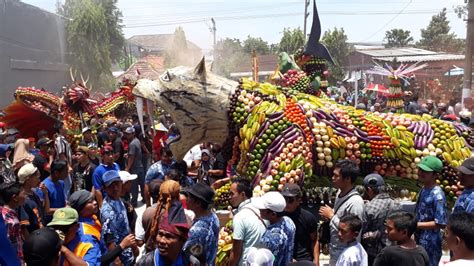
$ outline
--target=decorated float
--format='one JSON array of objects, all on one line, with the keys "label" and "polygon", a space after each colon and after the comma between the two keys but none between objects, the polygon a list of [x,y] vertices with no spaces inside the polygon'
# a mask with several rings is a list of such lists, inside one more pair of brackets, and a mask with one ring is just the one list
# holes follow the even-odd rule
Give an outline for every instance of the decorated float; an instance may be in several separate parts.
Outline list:
[{"label": "decorated float", "polygon": [[[332,61],[327,49],[318,41],[321,33],[316,7],[314,5],[314,19],[307,47],[293,57],[286,55],[279,56],[287,61],[280,64],[281,75],[271,83],[259,83],[246,78],[237,83],[206,71],[204,60],[195,68],[178,67],[167,71],[157,80],[139,80],[132,92],[137,97],[153,101],[171,115],[181,133],[181,138],[176,139],[170,146],[176,158],[181,158],[193,145],[207,141],[224,144],[228,159],[236,164],[237,174],[252,181],[255,196],[271,191],[281,190],[285,183],[296,183],[315,193],[316,187],[330,187],[330,177],[336,161],[343,159],[354,160],[361,168],[361,177],[373,172],[381,174],[390,186],[408,189],[413,192],[419,191],[417,163],[425,156],[432,155],[442,159],[444,167],[438,182],[446,193],[449,202],[453,203],[464,188],[458,182],[456,167],[472,154],[473,130],[459,123],[439,120],[427,115],[422,116],[400,113],[387,113],[369,112],[338,104],[327,97],[324,92],[327,85],[327,64]],[[391,108],[400,109],[400,80],[406,79],[410,73],[424,66],[402,65],[395,67],[376,67],[373,71],[390,77],[391,82]],[[224,261],[231,247],[230,226],[222,228],[219,242],[218,265]],[[217,190],[216,208],[226,209],[229,203],[229,183]]]},{"label": "decorated float", "polygon": [[[21,136],[26,138],[31,137],[36,138],[38,131],[43,130],[48,131],[51,136],[55,131],[54,127],[57,123],[62,122],[68,133],[68,138],[71,143],[76,144],[82,139],[81,129],[87,126],[91,126],[91,122],[93,118],[115,119],[116,114],[122,110],[128,110],[135,104],[132,90],[134,83],[128,80],[124,81],[117,90],[105,96],[99,94],[94,97],[91,96],[91,92],[87,85],[88,80],[81,76],[81,80],[76,79],[71,69],[71,78],[73,82],[69,87],[63,89],[62,95],[59,96],[45,90],[32,87],[20,87],[15,91],[14,96],[15,100],[7,107],[3,110],[6,114],[2,119],[9,127],[13,127],[19,130]],[[95,131],[97,128],[91,128]]]}]

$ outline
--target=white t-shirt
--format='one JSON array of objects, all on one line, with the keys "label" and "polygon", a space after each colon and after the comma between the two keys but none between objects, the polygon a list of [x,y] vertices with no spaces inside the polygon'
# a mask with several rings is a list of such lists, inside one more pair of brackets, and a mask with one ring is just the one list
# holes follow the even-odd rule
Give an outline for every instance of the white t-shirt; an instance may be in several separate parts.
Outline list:
[{"label": "white t-shirt", "polygon": [[368,257],[366,252],[360,243],[357,243],[346,248],[339,257],[335,265],[338,266],[368,266]]},{"label": "white t-shirt", "polygon": [[238,212],[234,215],[233,222],[233,238],[237,240],[243,240],[243,250],[242,255],[239,261],[239,265],[243,265],[243,264],[247,257],[249,251],[251,247],[255,247],[259,243],[261,238],[266,231],[266,227],[257,215],[261,215],[260,214],[259,210],[252,206],[251,200],[246,200],[239,205]]},{"label": "white t-shirt", "polygon": [[451,262],[446,263],[445,266],[470,266],[474,265],[474,260],[470,260],[458,259],[460,260],[456,260]]},{"label": "white t-shirt", "polygon": [[186,154],[183,159],[187,164],[188,167],[191,167],[192,162],[196,160],[201,160],[201,151],[200,144],[193,146]]}]

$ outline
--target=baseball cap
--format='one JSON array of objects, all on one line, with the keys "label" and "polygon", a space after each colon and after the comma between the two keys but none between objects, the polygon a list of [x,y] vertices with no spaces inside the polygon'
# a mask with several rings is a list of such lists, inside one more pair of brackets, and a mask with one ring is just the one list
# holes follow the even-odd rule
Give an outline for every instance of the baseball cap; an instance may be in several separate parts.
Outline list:
[{"label": "baseball cap", "polygon": [[272,191],[265,193],[262,197],[256,198],[254,202],[254,206],[259,209],[268,209],[274,212],[283,212],[286,206],[286,202],[283,196],[280,192]]},{"label": "baseball cap", "polygon": [[130,134],[134,134],[135,132],[135,128],[133,126],[129,126],[131,127],[127,127],[125,130],[125,133]]},{"label": "baseball cap", "polygon": [[130,174],[129,172],[125,171],[120,171],[119,174],[120,178],[123,183],[125,183],[129,181],[135,180],[137,177],[137,175],[135,174]]},{"label": "baseball cap", "polygon": [[257,249],[259,248],[251,247],[248,252],[245,265],[251,265],[268,266],[272,266],[275,259],[274,255],[273,254],[269,249],[263,248]]},{"label": "baseball cap", "polygon": [[55,211],[53,215],[53,218],[51,222],[47,224],[47,226],[62,225],[70,225],[77,222],[79,217],[78,213],[75,209],[68,207],[64,207],[66,208],[61,208]]},{"label": "baseball cap", "polygon": [[86,190],[79,190],[75,192],[69,197],[69,205],[74,209],[79,212],[81,211],[87,202],[93,198],[93,197],[92,193]]},{"label": "baseball cap", "polygon": [[119,129],[116,127],[115,126],[108,128],[108,131],[111,132],[115,133],[119,133]]},{"label": "baseball cap", "polygon": [[82,134],[83,134],[88,131],[92,131],[91,128],[87,127],[84,127],[82,130]]},{"label": "baseball cap", "polygon": [[302,192],[300,186],[296,184],[292,183],[286,183],[283,188],[281,192],[281,194],[285,197],[300,197],[302,196]]},{"label": "baseball cap", "polygon": [[38,171],[38,168],[36,167],[31,163],[28,163],[24,165],[19,169],[18,174],[17,173],[19,183],[22,184],[28,180],[30,176],[31,176]]},{"label": "baseball cap", "polygon": [[105,185],[107,187],[112,184],[112,183],[117,181],[121,181],[121,179],[118,171],[114,170],[110,170],[106,172],[105,172],[102,177]]},{"label": "baseball cap", "polygon": [[24,259],[27,265],[39,265],[44,263],[44,265],[53,258],[54,258],[58,255],[61,248],[62,242],[58,234],[52,229],[47,227],[43,227],[43,228],[33,231],[25,241],[23,245]]},{"label": "baseball cap", "polygon": [[474,175],[474,157],[472,157],[467,159],[460,165],[462,166],[457,167],[457,170],[462,173],[466,175]]},{"label": "baseball cap", "polygon": [[363,185],[366,187],[375,187],[384,186],[385,184],[385,183],[381,175],[373,173],[375,174],[370,174],[365,177],[363,181]]},{"label": "baseball cap", "polygon": [[427,172],[441,172],[441,171],[443,168],[443,164],[441,160],[434,156],[425,156],[418,165],[418,167]]},{"label": "baseball cap", "polygon": [[48,138],[41,138],[41,140],[40,138],[36,144],[37,149],[38,148],[42,146],[43,145],[47,145],[51,143],[53,143],[51,142],[53,141]]}]

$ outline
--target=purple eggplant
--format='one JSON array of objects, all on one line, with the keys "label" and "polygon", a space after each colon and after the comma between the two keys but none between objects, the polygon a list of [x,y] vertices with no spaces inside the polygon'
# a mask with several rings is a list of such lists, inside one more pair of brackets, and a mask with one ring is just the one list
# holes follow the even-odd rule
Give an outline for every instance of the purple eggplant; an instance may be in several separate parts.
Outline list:
[{"label": "purple eggplant", "polygon": [[361,141],[365,142],[369,142],[369,139],[368,138],[361,135],[360,135],[358,131],[355,131],[354,133],[357,138]]},{"label": "purple eggplant", "polygon": [[306,139],[306,136],[304,131],[298,124],[294,124],[295,126],[298,130],[301,135]]},{"label": "purple eggplant", "polygon": [[284,118],[284,113],[282,112],[276,112],[278,113],[271,114],[268,118],[270,122],[270,123],[274,123]]},{"label": "purple eggplant", "polygon": [[325,117],[318,112],[313,110],[312,112],[314,117],[316,118],[318,122],[322,120],[323,119],[325,119]]},{"label": "purple eggplant", "polygon": [[297,107],[303,112],[304,115],[306,113],[305,110],[302,105],[298,103],[297,105],[296,103]]},{"label": "purple eggplant", "polygon": [[415,132],[414,128],[415,130],[417,123],[418,125],[418,122],[414,122],[410,124],[407,128],[407,130],[411,131],[411,132],[415,133]]},{"label": "purple eggplant", "polygon": [[280,135],[284,135],[295,128],[293,127],[295,126],[291,125],[288,127],[280,133]]},{"label": "purple eggplant", "polygon": [[368,136],[367,132],[366,132],[362,130],[357,127],[355,127],[355,132],[353,133],[357,132],[359,136],[363,137],[367,137]]},{"label": "purple eggplant", "polygon": [[309,118],[306,118],[306,123],[307,121],[308,126],[310,129],[313,128],[314,125],[313,124]]},{"label": "purple eggplant", "polygon": [[269,128],[270,124],[268,121],[265,121],[264,123],[257,132],[255,136],[256,139],[260,139],[261,137],[268,128]]},{"label": "purple eggplant", "polygon": [[335,130],[339,132],[343,132],[347,135],[352,136],[355,134],[349,130],[345,128],[340,127],[336,127]]},{"label": "purple eggplant", "polygon": [[285,139],[287,139],[293,136],[293,135],[297,135],[298,134],[298,130],[295,124],[292,129],[293,130],[291,130],[287,132],[283,135],[280,135]]},{"label": "purple eggplant", "polygon": [[281,147],[284,147],[286,142],[288,142],[285,139],[281,138],[280,140],[276,141],[276,144],[271,146],[271,147],[268,148],[268,152],[275,153],[279,150],[283,148]]},{"label": "purple eggplant", "polygon": [[379,141],[383,140],[383,137],[381,136],[368,136],[367,138],[372,141]]}]

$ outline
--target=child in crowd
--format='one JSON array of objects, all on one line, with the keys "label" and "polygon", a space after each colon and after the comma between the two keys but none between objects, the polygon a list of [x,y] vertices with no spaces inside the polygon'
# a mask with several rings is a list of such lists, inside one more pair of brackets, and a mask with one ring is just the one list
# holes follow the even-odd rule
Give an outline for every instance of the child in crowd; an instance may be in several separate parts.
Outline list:
[{"label": "child in crowd", "polygon": [[0,194],[1,198],[0,203],[4,206],[0,206],[0,212],[7,228],[7,236],[16,252],[19,259],[23,261],[23,237],[21,233],[21,226],[19,221],[18,214],[16,210],[25,203],[26,198],[26,194],[24,190],[19,183],[15,182],[9,183],[4,183],[0,185]]},{"label": "child in crowd", "polygon": [[470,213],[461,211],[452,214],[449,219],[447,229],[447,241],[449,249],[453,252],[452,261],[445,265],[453,266],[474,265],[474,213]]},{"label": "child in crowd", "polygon": [[350,214],[344,216],[340,219],[339,226],[339,230],[338,234],[341,242],[347,246],[342,253],[336,262],[336,266],[353,266],[351,265],[368,266],[368,256],[366,252],[362,246],[357,240],[358,235],[362,228],[362,221],[357,216]]},{"label": "child in crowd", "polygon": [[429,265],[429,259],[425,250],[422,246],[418,246],[412,236],[416,230],[417,226],[417,222],[413,214],[402,211],[396,211],[389,215],[386,222],[386,228],[389,240],[397,242],[397,245],[389,246],[383,249],[381,253],[377,255],[373,266],[393,266],[397,265],[410,266]]}]

